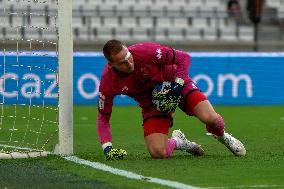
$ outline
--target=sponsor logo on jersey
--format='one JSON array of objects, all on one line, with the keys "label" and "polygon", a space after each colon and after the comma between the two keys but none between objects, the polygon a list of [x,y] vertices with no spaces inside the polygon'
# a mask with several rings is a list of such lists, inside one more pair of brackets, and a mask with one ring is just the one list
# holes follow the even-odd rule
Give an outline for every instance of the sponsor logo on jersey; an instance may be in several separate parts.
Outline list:
[{"label": "sponsor logo on jersey", "polygon": [[128,91],[128,87],[126,86],[124,86],[122,90],[122,92],[124,92]]},{"label": "sponsor logo on jersey", "polygon": [[157,49],[156,52],[157,53],[156,56],[159,60],[160,59],[162,58],[162,53],[161,49]]},{"label": "sponsor logo on jersey", "polygon": [[103,110],[104,108],[105,97],[100,91],[99,93],[99,98],[98,105],[100,110]]}]

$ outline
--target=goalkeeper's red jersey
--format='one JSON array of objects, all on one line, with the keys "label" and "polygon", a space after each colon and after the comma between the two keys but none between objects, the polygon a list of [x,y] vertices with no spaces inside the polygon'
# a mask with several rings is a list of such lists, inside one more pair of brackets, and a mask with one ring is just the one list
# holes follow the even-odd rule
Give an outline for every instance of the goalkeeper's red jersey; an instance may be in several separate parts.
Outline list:
[{"label": "goalkeeper's red jersey", "polygon": [[106,65],[101,78],[99,90],[98,111],[99,111],[98,115],[97,126],[100,143],[112,141],[109,122],[113,104],[113,100],[116,95],[126,95],[136,100],[142,109],[142,114],[144,121],[147,117],[161,114],[152,106],[151,95],[152,91],[156,84],[161,81],[174,81],[175,77],[183,78],[185,81],[189,79],[188,70],[190,63],[190,59],[187,53],[173,49],[167,46],[163,46],[157,43],[147,42],[133,45],[128,47],[128,50],[132,53],[134,64],[134,71],[131,73],[126,75],[107,65]]}]

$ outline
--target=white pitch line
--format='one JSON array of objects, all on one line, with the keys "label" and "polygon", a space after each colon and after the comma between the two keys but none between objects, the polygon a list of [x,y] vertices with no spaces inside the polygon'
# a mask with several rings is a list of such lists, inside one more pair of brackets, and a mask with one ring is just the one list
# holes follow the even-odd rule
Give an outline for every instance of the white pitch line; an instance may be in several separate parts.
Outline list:
[{"label": "white pitch line", "polygon": [[[252,188],[279,187],[283,185],[242,185],[230,187],[214,187],[202,188],[196,187],[173,181],[160,179],[152,177],[148,177],[131,172],[114,168],[104,164],[97,162],[92,162],[87,160],[81,159],[75,156],[70,156],[66,157],[62,157],[66,160],[76,163],[89,166],[99,170],[105,171],[114,174],[126,177],[132,179],[140,180],[144,181],[158,184],[168,186],[179,189],[219,189],[240,188]],[[0,146],[7,148],[21,149],[26,150],[36,150],[36,149],[21,147],[0,144]],[[58,155],[51,152],[48,153],[51,154]]]},{"label": "white pitch line", "polygon": [[196,187],[173,181],[160,179],[159,178],[149,177],[148,177],[131,172],[115,168],[112,167],[98,162],[92,162],[87,160],[81,159],[75,156],[69,156],[67,157],[62,157],[65,159],[69,161],[75,162],[75,163],[92,167],[93,168],[107,172],[117,175],[126,177],[132,179],[144,181],[152,183],[154,183],[171,187],[179,189],[201,189],[203,188]]},{"label": "white pitch line", "polygon": [[237,186],[223,187],[209,187],[206,189],[234,189],[243,188],[247,189],[248,188],[269,188],[280,187],[284,187],[281,185],[241,185]]}]

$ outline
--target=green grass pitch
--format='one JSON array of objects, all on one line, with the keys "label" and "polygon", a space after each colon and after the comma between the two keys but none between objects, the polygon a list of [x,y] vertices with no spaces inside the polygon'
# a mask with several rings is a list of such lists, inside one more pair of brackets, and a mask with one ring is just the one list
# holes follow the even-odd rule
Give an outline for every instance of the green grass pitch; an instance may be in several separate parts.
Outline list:
[{"label": "green grass pitch", "polygon": [[[166,160],[153,160],[148,153],[144,142],[142,124],[139,108],[122,106],[114,107],[111,122],[114,147],[126,149],[128,153],[127,159],[120,161],[105,161],[96,133],[96,125],[97,107],[85,106],[76,106],[74,110],[74,151],[76,156],[91,161],[101,162],[113,167],[137,173],[142,175],[180,182],[190,185],[207,188],[212,187],[239,188],[284,188],[284,106],[216,106],[215,108],[225,119],[227,132],[231,133],[243,142],[247,150],[247,155],[243,157],[235,157],[222,145],[211,137],[206,135],[205,127],[196,118],[188,117],[181,111],[177,111],[174,115],[174,125],[172,129],[181,129],[192,140],[202,145],[206,153],[204,157],[194,157],[181,151],[175,151],[172,157]],[[133,180],[96,170],[91,168],[66,161],[56,155],[45,158],[18,160],[0,160],[0,188],[97,188],[112,188],[116,189],[129,188],[139,189],[144,188],[170,188],[164,186],[141,181]]]}]

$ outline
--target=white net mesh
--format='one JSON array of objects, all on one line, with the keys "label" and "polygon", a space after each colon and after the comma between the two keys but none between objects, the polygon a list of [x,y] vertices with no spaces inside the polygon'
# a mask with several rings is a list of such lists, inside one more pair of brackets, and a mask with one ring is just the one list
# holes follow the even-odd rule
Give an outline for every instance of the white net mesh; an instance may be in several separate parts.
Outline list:
[{"label": "white net mesh", "polygon": [[[0,4],[2,4],[1,21],[0,31],[2,40],[2,49],[0,65],[0,158],[20,158],[42,156],[47,154],[46,151],[52,151],[57,142],[58,122],[57,118],[58,106],[58,102],[57,71],[58,67],[57,48],[57,1],[51,0],[1,0]],[[47,51],[53,51],[57,53],[50,53]]]}]

